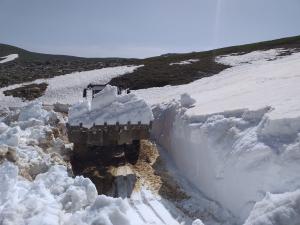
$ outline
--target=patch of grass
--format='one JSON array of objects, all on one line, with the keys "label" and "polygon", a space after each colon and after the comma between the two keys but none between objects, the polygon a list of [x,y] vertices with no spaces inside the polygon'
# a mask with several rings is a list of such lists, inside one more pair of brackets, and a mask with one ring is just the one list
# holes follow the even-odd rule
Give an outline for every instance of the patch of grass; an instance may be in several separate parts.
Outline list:
[{"label": "patch of grass", "polygon": [[22,99],[23,100],[33,100],[42,96],[45,92],[47,88],[48,84],[46,83],[42,83],[38,84],[32,84],[21,86],[21,87],[10,90],[3,91],[4,95],[9,96],[18,97]]}]

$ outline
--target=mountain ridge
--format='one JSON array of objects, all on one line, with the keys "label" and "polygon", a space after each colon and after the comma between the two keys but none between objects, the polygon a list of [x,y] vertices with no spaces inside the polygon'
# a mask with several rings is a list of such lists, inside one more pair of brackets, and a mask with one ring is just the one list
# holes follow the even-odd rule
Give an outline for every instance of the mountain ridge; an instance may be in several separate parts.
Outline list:
[{"label": "mountain ridge", "polygon": [[[293,49],[293,51],[300,51],[300,36],[292,36],[294,37],[283,38],[255,43],[221,48],[202,52],[178,53],[171,53],[142,59],[128,58],[88,58],[73,56],[38,53],[33,52],[10,45],[0,44],[0,58],[9,54],[20,54],[18,59],[5,63],[0,64],[0,87],[4,87],[9,85],[31,81],[42,78],[49,78],[70,73],[116,66],[129,65],[144,65],[132,73],[111,79],[110,84],[119,86],[123,88],[137,89],[153,87],[159,87],[167,85],[176,85],[185,84],[201,78],[216,74],[231,66],[219,64],[215,61],[215,57],[227,54],[242,54],[259,50],[266,50],[276,48]],[[185,63],[189,60],[195,60],[191,63]],[[292,54],[287,50],[285,54]]]}]

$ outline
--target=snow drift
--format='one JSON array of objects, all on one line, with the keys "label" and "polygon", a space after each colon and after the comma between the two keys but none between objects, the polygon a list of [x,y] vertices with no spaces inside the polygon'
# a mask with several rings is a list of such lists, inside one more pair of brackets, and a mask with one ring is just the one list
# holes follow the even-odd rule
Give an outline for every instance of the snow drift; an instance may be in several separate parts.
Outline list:
[{"label": "snow drift", "polygon": [[70,125],[77,125],[82,124],[82,126],[89,128],[93,126],[93,124],[102,125],[106,122],[108,124],[116,124],[117,121],[121,124],[127,124],[130,120],[131,124],[137,124],[139,121],[142,124],[149,124],[153,119],[153,115],[150,107],[146,104],[144,100],[135,96],[135,94],[125,94],[117,95],[117,87],[107,85],[102,91],[95,95],[91,102],[85,101],[74,105],[70,108],[69,113],[69,121],[68,121]]}]

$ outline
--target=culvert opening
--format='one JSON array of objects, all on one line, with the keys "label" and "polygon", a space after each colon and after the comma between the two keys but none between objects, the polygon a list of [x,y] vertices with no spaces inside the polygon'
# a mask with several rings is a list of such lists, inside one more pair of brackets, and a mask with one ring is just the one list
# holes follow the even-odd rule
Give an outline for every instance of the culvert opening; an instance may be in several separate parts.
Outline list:
[{"label": "culvert opening", "polygon": [[[137,162],[140,150],[140,142],[134,142],[130,145],[112,146],[84,146],[78,146],[74,149],[74,153],[71,158],[71,162],[74,175],[81,175],[90,178],[97,188],[98,194],[102,194],[113,197],[121,197],[123,198],[130,197],[134,189],[137,179],[136,175],[131,169],[129,165],[133,165]],[[79,152],[82,154],[77,154]]]}]

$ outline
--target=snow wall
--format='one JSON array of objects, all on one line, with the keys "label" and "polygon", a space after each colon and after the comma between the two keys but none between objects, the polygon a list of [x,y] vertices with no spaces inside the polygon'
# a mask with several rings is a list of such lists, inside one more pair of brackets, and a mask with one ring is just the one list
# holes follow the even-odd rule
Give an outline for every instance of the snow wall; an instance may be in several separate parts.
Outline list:
[{"label": "snow wall", "polygon": [[[237,218],[238,225],[244,222],[256,202],[261,200],[265,197],[267,192],[276,193],[282,193],[297,190],[300,186],[300,118],[278,119],[272,119],[267,115],[273,110],[269,106],[252,111],[245,109],[230,111],[209,115],[188,115],[187,108],[192,107],[193,101],[189,101],[190,105],[185,100],[188,96],[182,96],[181,101],[175,101],[165,104],[156,105],[153,109],[155,119],[152,132],[154,137],[172,156],[177,166],[188,179],[208,197],[219,202],[224,207],[232,212]],[[266,221],[255,223],[251,220],[252,224],[268,224]]]}]

